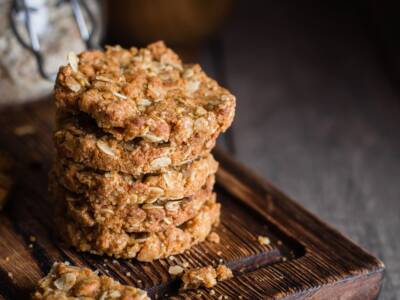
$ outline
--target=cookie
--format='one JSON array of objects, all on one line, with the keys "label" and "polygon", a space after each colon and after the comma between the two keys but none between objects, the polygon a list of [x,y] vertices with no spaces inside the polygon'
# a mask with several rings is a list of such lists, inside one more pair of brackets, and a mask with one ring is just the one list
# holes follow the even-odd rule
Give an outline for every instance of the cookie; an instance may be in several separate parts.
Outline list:
[{"label": "cookie", "polygon": [[142,138],[151,143],[159,143],[170,142],[176,144],[188,143],[192,136],[202,136],[208,139],[223,132],[231,125],[234,115],[236,101],[234,96],[227,90],[220,86],[203,72],[199,65],[183,65],[178,56],[162,42],[158,42],[141,49],[132,48],[128,50],[120,47],[109,47],[104,51],[86,51],[77,56],[70,56],[68,65],[60,68],[57,78],[54,93],[55,102],[58,110],[76,113],[84,112],[96,121],[98,127],[111,134],[117,139],[128,141],[138,138]]},{"label": "cookie", "polygon": [[50,186],[54,196],[55,205],[60,212],[68,214],[70,218],[77,222],[82,226],[99,226],[117,231],[122,230],[126,232],[159,232],[171,227],[178,226],[196,216],[201,209],[204,203],[216,197],[212,191],[214,183],[214,176],[210,176],[203,188],[191,196],[177,200],[158,202],[151,204],[145,204],[141,205],[135,204],[113,205],[108,202],[91,202],[84,198],[70,192],[65,189],[54,180],[52,182]]},{"label": "cookie", "polygon": [[31,297],[34,300],[74,299],[85,299],[89,300],[102,299],[111,299],[150,300],[145,291],[134,287],[121,284],[110,277],[103,275],[99,275],[87,268],[75,267],[65,263],[54,263],[50,271],[47,276],[41,279]]},{"label": "cookie", "polygon": [[119,141],[98,129],[90,120],[81,116],[77,117],[63,115],[58,117],[58,128],[54,135],[55,146],[58,152],[59,157],[67,158],[91,168],[107,171],[115,171],[138,176],[148,173],[166,172],[168,168],[180,166],[208,154],[214,146],[216,141],[217,135],[209,139],[205,139],[193,136],[189,142],[179,145],[173,145],[169,143],[157,144],[149,143],[142,139],[128,142]]},{"label": "cookie", "polygon": [[135,258],[140,261],[151,261],[182,253],[196,244],[205,240],[207,236],[211,231],[213,227],[219,223],[220,211],[220,204],[213,199],[204,204],[199,213],[192,219],[177,227],[168,228],[167,230],[154,233],[129,233],[122,231],[116,232],[109,229],[97,226],[89,227],[80,226],[63,214],[57,218],[57,225],[62,238],[70,245],[74,247],[79,251],[88,252],[99,255],[106,255],[118,258]]},{"label": "cookie", "polygon": [[147,203],[151,203],[162,200],[174,200],[184,198],[192,195],[199,190],[205,184],[208,177],[217,171],[218,164],[210,154],[194,161],[175,168],[171,167],[166,169],[165,172],[145,175],[137,177],[113,171],[107,172],[91,169],[67,159],[56,161],[53,168],[53,173],[64,187],[73,192],[82,195],[92,202],[107,201],[114,205],[127,205]]}]

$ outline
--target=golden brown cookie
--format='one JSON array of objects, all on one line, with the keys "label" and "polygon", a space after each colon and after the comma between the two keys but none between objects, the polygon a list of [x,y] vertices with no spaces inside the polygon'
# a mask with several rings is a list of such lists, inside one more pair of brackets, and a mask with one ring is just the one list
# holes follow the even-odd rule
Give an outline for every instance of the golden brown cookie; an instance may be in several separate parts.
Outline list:
[{"label": "golden brown cookie", "polygon": [[146,300],[150,300],[145,291],[131,286],[122,285],[118,282],[107,276],[99,275],[87,268],[74,267],[64,263],[55,263],[47,276],[40,280],[32,296],[32,300],[79,299],[93,300],[108,299],[113,299]]},{"label": "golden brown cookie", "polygon": [[98,127],[111,134],[117,139],[128,141],[139,137],[151,143],[169,142],[177,144],[188,143],[192,136],[202,136],[207,139],[219,134],[227,129],[232,124],[235,108],[235,97],[227,90],[221,87],[204,73],[198,65],[183,65],[178,56],[161,41],[142,49],[124,49],[118,46],[114,47],[109,47],[104,51],[85,51],[78,56],[70,56],[68,65],[60,68],[57,78],[54,93],[57,110],[75,113],[84,112],[96,121]]},{"label": "golden brown cookie", "polygon": [[82,195],[92,202],[105,201],[109,202],[113,205],[127,205],[147,203],[151,203],[162,200],[175,200],[190,196],[199,191],[206,182],[207,178],[217,171],[218,164],[210,153],[209,155],[178,167],[171,167],[166,169],[165,172],[145,175],[136,177],[118,172],[107,172],[95,170],[66,159],[60,159],[55,162],[52,173],[64,187],[73,192]]},{"label": "golden brown cookie", "polygon": [[217,134],[210,139],[205,139],[202,137],[192,136],[189,142],[178,145],[174,145],[170,143],[161,143],[155,144],[149,143],[142,139],[126,142],[117,140],[110,135],[105,133],[100,130],[89,120],[82,116],[72,116],[62,115],[58,120],[58,128],[54,135],[55,144],[59,157],[67,158],[91,168],[107,171],[116,171],[137,176],[147,173],[165,172],[170,167],[175,167],[185,164],[209,153],[216,143]]},{"label": "golden brown cookie", "polygon": [[54,180],[51,180],[50,186],[53,193],[56,207],[62,214],[68,214],[70,218],[77,222],[82,226],[99,226],[116,231],[122,230],[128,232],[156,232],[165,230],[171,227],[178,226],[192,218],[200,211],[204,203],[216,197],[212,192],[214,181],[214,176],[210,176],[204,186],[193,195],[182,199],[169,201],[162,201],[150,204],[142,204],[144,205],[133,204],[113,205],[107,201],[92,202],[83,197],[69,192]]},{"label": "golden brown cookie", "polygon": [[98,226],[88,227],[80,226],[63,214],[57,218],[57,224],[62,238],[70,245],[74,247],[79,251],[90,252],[94,254],[112,256],[118,258],[135,258],[141,261],[151,261],[182,253],[196,244],[205,240],[207,236],[215,225],[219,224],[220,210],[220,205],[213,199],[204,204],[199,213],[192,219],[177,227],[171,227],[164,231],[153,233],[129,233],[122,231],[116,232],[109,229]]}]

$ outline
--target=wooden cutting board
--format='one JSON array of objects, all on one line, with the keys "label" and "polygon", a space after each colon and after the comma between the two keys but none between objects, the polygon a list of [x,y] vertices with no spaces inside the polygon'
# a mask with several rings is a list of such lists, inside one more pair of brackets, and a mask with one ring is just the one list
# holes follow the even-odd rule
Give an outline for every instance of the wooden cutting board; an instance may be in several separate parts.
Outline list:
[{"label": "wooden cutting board", "polygon": [[[248,299],[264,299],[268,298],[287,299],[374,299],[378,295],[384,272],[383,263],[363,250],[290,199],[271,185],[235,161],[225,153],[216,150],[215,155],[220,164],[216,188],[219,200],[223,205],[221,225],[216,229],[222,239],[219,244],[204,242],[174,259],[165,259],[150,263],[140,263],[133,260],[116,260],[77,252],[62,245],[55,237],[52,226],[52,211],[47,198],[47,174],[54,152],[52,143],[53,109],[51,102],[45,101],[24,106],[3,108],[0,112],[0,149],[10,153],[15,161],[15,182],[6,207],[0,214],[0,299],[24,299],[28,297],[38,279],[45,275],[55,261],[68,261],[75,265],[86,266],[109,275],[123,283],[134,285],[147,290],[150,296],[160,298],[172,297],[176,299],[193,298],[212,299]],[[186,262],[192,267],[225,263],[234,270],[234,278],[220,283],[213,289],[216,294],[210,295],[210,290],[204,289],[177,294],[179,282],[168,274],[169,266]],[[271,244],[262,246],[256,239],[260,235],[269,237]]]}]

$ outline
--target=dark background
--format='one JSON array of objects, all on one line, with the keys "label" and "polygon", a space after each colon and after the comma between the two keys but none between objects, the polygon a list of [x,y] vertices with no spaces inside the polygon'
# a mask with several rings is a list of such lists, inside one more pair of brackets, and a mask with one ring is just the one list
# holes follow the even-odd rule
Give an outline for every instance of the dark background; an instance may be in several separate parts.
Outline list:
[{"label": "dark background", "polygon": [[[182,27],[179,16],[170,17],[170,23],[160,25],[158,17],[168,19],[169,9],[154,0],[154,9],[144,8],[136,1],[135,23],[150,29],[147,36],[141,36],[117,21],[123,13],[111,5],[108,11],[111,15],[106,42],[125,45],[144,44],[155,38],[162,38],[192,62],[199,61],[207,72],[232,90],[238,101],[237,113],[233,128],[221,143],[229,148],[240,161],[253,168],[283,191],[384,261],[388,270],[380,299],[400,299],[400,238],[400,144],[399,57],[400,23],[395,5],[388,1],[224,1],[223,7],[214,7],[213,1],[203,1],[225,23],[199,36],[195,33],[207,27],[209,20],[201,22],[193,17],[183,21],[188,23]],[[182,8],[182,1],[171,1],[171,6],[176,5],[186,17],[190,12]],[[141,16],[149,14],[158,18],[140,20]],[[201,25],[191,32],[191,20]]]}]

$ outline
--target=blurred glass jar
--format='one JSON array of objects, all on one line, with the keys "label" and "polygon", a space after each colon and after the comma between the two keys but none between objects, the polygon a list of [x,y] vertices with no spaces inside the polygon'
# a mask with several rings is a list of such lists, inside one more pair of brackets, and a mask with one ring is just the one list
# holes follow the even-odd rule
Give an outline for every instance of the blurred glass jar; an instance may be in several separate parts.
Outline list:
[{"label": "blurred glass jar", "polygon": [[[24,12],[16,10],[11,15],[11,8],[23,4],[30,8],[30,23],[39,39],[43,55],[43,68],[49,73],[56,73],[60,65],[66,63],[67,54],[72,51],[77,52],[84,50],[86,46],[82,39],[73,15],[70,1],[50,0],[28,0],[22,1],[0,0],[0,105],[25,102],[41,99],[51,94],[54,83],[42,77],[39,72],[37,61],[32,52],[22,45],[16,34],[17,31],[20,38],[30,46],[29,36],[25,27],[26,18]],[[101,24],[101,8],[97,0],[85,0],[97,24]],[[95,31],[93,39],[94,44],[98,44],[102,34],[102,29],[100,25]],[[15,25],[13,31],[12,21]]]},{"label": "blurred glass jar", "polygon": [[134,0],[117,1],[107,0],[105,8],[107,19],[107,32],[108,40],[112,43],[121,43],[127,45],[138,43],[144,45],[159,40],[163,40],[170,44],[180,46],[190,46],[197,45],[217,31],[223,23],[231,10],[232,4],[232,0]]}]

